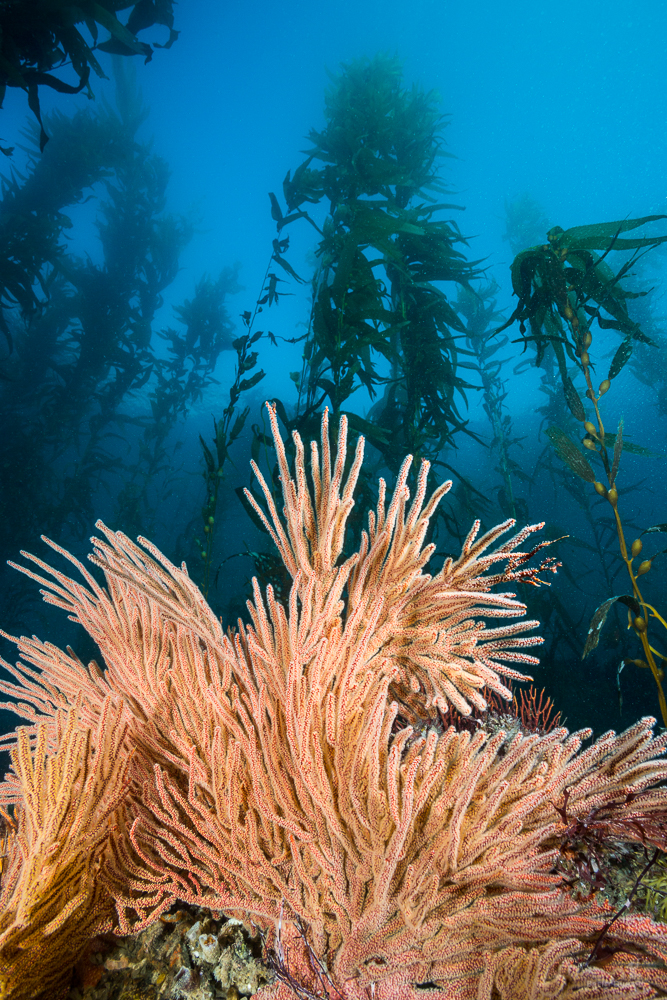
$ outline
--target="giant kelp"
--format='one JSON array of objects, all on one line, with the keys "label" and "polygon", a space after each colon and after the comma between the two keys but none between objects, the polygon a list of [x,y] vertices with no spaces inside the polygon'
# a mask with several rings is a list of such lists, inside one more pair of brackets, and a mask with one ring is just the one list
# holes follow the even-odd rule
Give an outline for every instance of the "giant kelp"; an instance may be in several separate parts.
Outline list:
[{"label": "giant kelp", "polygon": [[[522,251],[512,263],[512,284],[520,303],[498,333],[519,320],[524,347],[532,340],[536,351],[536,363],[540,365],[549,346],[557,359],[564,399],[574,419],[584,426],[583,446],[598,459],[595,469],[569,436],[555,424],[546,431],[556,451],[571,472],[594,488],[596,494],[610,503],[620,554],[633,589],[630,595],[611,595],[599,606],[590,623],[582,656],[587,656],[598,644],[600,633],[611,607],[618,601],[628,608],[628,626],[641,642],[643,658],[628,661],[637,666],[649,668],[656,683],[663,722],[667,725],[667,702],[662,688],[663,668],[667,656],[653,646],[647,634],[650,619],[667,629],[666,621],[653,605],[644,600],[638,579],[651,570],[652,559],[641,558],[644,543],[639,536],[628,546],[619,508],[618,474],[624,445],[622,420],[615,434],[605,430],[600,402],[630,359],[636,342],[651,344],[650,339],[628,312],[627,301],[646,293],[629,290],[622,282],[640,253],[667,242],[665,235],[625,238],[621,234],[667,218],[661,215],[570,228],[553,227],[547,235],[548,243]],[[609,330],[622,334],[622,341],[614,353],[606,377],[594,388],[593,333],[594,323],[602,334]],[[567,366],[568,359],[585,381],[589,414]],[[615,273],[605,259],[611,252],[631,252]]]},{"label": "giant kelp", "polygon": [[[538,364],[548,344],[552,345],[561,365],[566,353],[573,362],[586,345],[584,341],[592,321],[596,321],[600,329],[615,329],[623,334],[623,342],[617,350],[609,370],[609,380],[619,374],[631,355],[634,341],[651,342],[628,314],[627,300],[646,294],[632,291],[620,284],[637,259],[639,250],[651,249],[667,241],[667,236],[624,238],[621,234],[667,217],[663,215],[650,215],[643,218],[574,227],[567,230],[555,225],[547,234],[548,243],[526,249],[517,255],[511,267],[513,289],[519,300],[517,307],[499,332],[518,320],[524,345],[530,338],[536,342]],[[633,251],[633,255],[615,273],[604,259],[612,252]],[[579,410],[564,375],[564,390],[573,413],[579,419]],[[587,319],[582,325],[572,310],[573,301]],[[526,334],[526,320],[530,327],[530,335]]]},{"label": "giant kelp", "polygon": [[[45,86],[63,94],[77,94],[88,85],[91,70],[103,79],[106,75],[92,49],[123,55],[142,55],[147,62],[152,58],[152,45],[138,39],[137,33],[156,24],[166,26],[170,32],[166,44],[153,43],[156,48],[169,48],[179,35],[173,28],[173,9],[171,0],[155,3],[145,0],[127,4],[106,0],[86,0],[76,3],[65,0],[32,0],[29,13],[23,0],[9,0],[0,7],[0,108],[3,102],[7,86],[20,88],[27,93],[29,105],[39,124],[39,146],[42,151],[48,140],[40,109],[39,88]],[[79,81],[72,85],[53,72],[69,64]],[[118,19],[117,12],[132,7],[125,24]],[[85,25],[91,37],[92,46],[87,42],[77,25]],[[99,27],[109,32],[109,39],[98,42]],[[2,152],[10,156],[12,148],[2,148]]]},{"label": "giant kelp", "polygon": [[[476,275],[476,264],[465,259],[465,240],[449,213],[461,207],[438,198],[450,194],[436,167],[444,152],[442,133],[445,124],[436,93],[405,87],[398,59],[379,56],[347,63],[334,79],[325,99],[326,128],[310,131],[307,158],[282,183],[288,214],[284,216],[274,194],[271,210],[281,235],[287,225],[309,216],[301,206],[325,204],[328,213],[316,251],[320,263],[312,282],[313,300],[302,371],[298,377],[297,425],[303,427],[327,399],[335,415],[343,411],[353,394],[363,387],[372,401],[383,388],[367,422],[352,411],[349,418],[364,431],[395,472],[405,450],[434,457],[465,425],[457,407],[469,385],[460,373],[455,335],[465,330],[440,283],[468,284]],[[284,268],[284,254],[278,245],[273,261]]]},{"label": "giant kelp", "polygon": [[[40,155],[36,131],[25,176],[13,175],[0,202],[0,241],[5,240],[5,264],[24,276],[26,295],[18,305],[8,292],[2,300],[8,339],[1,367],[0,412],[5,432],[0,448],[3,471],[1,550],[7,556],[20,538],[25,545],[48,525],[55,536],[75,539],[87,533],[93,505],[105,489],[114,495],[115,515],[138,531],[154,527],[160,486],[163,498],[171,490],[175,473],[173,451],[164,442],[207,387],[221,350],[230,345],[231,327],[224,304],[225,296],[236,289],[238,268],[227,269],[217,278],[203,278],[176,312],[174,327],[155,331],[155,313],[178,270],[179,255],[193,233],[193,221],[166,211],[167,163],[138,138],[147,113],[129,74],[118,69],[115,107],[103,103],[97,110],[51,116],[48,121],[52,139]],[[95,195],[100,260],[67,251],[68,209]],[[25,220],[48,231],[49,239],[27,239]],[[139,411],[130,402],[142,389],[148,398]],[[161,339],[170,345],[166,354]]]}]

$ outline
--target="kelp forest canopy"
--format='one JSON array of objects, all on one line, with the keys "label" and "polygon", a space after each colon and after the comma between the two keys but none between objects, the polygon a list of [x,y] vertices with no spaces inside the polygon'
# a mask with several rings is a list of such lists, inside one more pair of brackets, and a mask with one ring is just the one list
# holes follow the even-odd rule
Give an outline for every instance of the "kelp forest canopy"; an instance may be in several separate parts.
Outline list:
[{"label": "kelp forest canopy", "polygon": [[460,411],[470,386],[461,369],[458,340],[466,329],[443,289],[443,282],[470,287],[479,262],[466,260],[466,241],[450,213],[458,211],[439,169],[445,151],[443,133],[445,123],[437,94],[404,87],[399,60],[381,57],[348,65],[329,91],[325,103],[325,129],[310,132],[307,158],[283,179],[284,213],[275,194],[269,196],[279,235],[273,263],[286,270],[287,226],[302,219],[312,222],[306,207],[323,205],[327,213],[315,252],[320,263],[312,280],[313,298],[308,335],[304,340],[303,369],[295,378],[298,395],[296,419],[301,426],[326,403],[337,415],[358,390],[365,389],[372,406],[364,420],[350,413],[353,426],[367,434],[394,473],[405,451],[435,458],[465,424]]},{"label": "kelp forest canopy", "polygon": [[[290,582],[245,488],[255,490],[245,471],[252,457],[277,495],[280,487],[272,438],[261,407],[276,351],[296,360],[288,381],[269,390],[285,437],[316,438],[323,408],[366,437],[370,457],[347,528],[350,552],[361,540],[361,511],[376,504],[378,475],[393,483],[406,453],[431,462],[433,479],[455,481],[429,529],[437,566],[461,547],[475,517],[488,527],[510,517],[522,524],[542,521],[562,570],[549,590],[520,585],[531,615],[543,621],[544,646],[538,678],[572,722],[617,727],[650,710],[667,720],[662,684],[667,606],[660,540],[667,528],[646,480],[661,458],[650,451],[631,408],[618,423],[618,405],[637,385],[654,394],[658,418],[667,414],[667,370],[649,260],[662,260],[667,218],[660,214],[560,228],[529,194],[505,204],[506,239],[512,251],[512,309],[504,308],[501,269],[474,254],[462,221],[463,200],[448,184],[447,120],[439,94],[405,82],[399,59],[384,55],[347,62],[330,78],[321,125],[310,130],[302,157],[276,169],[276,184],[267,201],[266,270],[261,288],[242,290],[232,245],[226,268],[195,277],[186,298],[174,303],[172,289],[186,246],[197,237],[198,220],[168,208],[169,164],[150,147],[148,112],[140,97],[141,61],[176,40],[171,4],[141,2],[130,6],[45,4],[40,30],[26,36],[13,3],[0,10],[6,85],[25,89],[33,115],[26,168],[19,174],[8,155],[0,205],[0,439],[0,546],[4,628],[21,630],[36,611],[32,591],[3,565],[21,549],[37,552],[41,533],[78,552],[98,515],[129,535],[153,537],[174,563],[183,561],[211,604],[227,619],[245,615],[252,575],[287,601]],[[43,114],[37,99],[40,86],[71,95],[90,86],[90,73],[114,76],[115,100]],[[72,210],[85,204],[94,212],[99,255],[71,251]],[[287,330],[278,307],[286,294],[301,296],[304,326]],[[542,401],[529,416],[516,417],[522,388],[530,381]],[[575,663],[582,688],[596,694],[585,715],[571,679]],[[302,262],[289,242],[296,232],[313,252]],[[172,322],[163,322],[163,302],[171,304]]]},{"label": "kelp forest canopy", "polygon": [[[0,8],[0,108],[4,100],[6,88],[19,88],[26,92],[30,108],[40,125],[39,145],[42,151],[49,137],[42,122],[39,93],[41,88],[49,88],[61,94],[77,94],[89,86],[91,71],[99,78],[107,77],[94,51],[120,55],[141,55],[146,62],[151,60],[154,48],[170,48],[179,35],[174,28],[173,4],[170,0],[139,0],[135,3],[115,0],[87,0],[74,4],[66,0],[34,0],[28,5],[22,0],[5,0]],[[152,45],[138,38],[138,32],[160,25],[167,27],[167,37],[161,42],[153,41]],[[5,155],[11,155],[12,148],[0,148]],[[122,11],[127,15],[122,22],[117,15]],[[76,82],[67,81],[74,74]]]}]

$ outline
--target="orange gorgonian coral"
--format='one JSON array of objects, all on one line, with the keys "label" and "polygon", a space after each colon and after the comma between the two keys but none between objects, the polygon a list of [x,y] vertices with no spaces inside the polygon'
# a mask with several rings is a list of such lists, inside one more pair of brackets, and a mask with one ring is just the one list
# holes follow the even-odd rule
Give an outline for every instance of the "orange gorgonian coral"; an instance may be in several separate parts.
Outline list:
[{"label": "orange gorgonian coral", "polygon": [[[63,608],[87,630],[100,647],[104,668],[34,638],[16,639],[24,662],[11,668],[17,682],[0,685],[52,755],[62,747],[62,712],[75,705],[77,725],[84,734],[113,717],[114,760],[122,764],[122,796],[110,795],[116,820],[108,838],[80,846],[116,907],[115,926],[120,934],[149,924],[178,899],[222,910],[264,930],[283,967],[309,991],[359,1000],[437,997],[443,1000],[628,1000],[667,995],[667,930],[644,917],[622,916],[606,930],[605,949],[593,947],[613,915],[609,906],[576,899],[556,866],[564,826],[598,814],[617,838],[665,848],[667,738],[651,736],[652,720],[643,720],[620,736],[610,732],[582,751],[587,732],[571,735],[561,727],[546,734],[463,732],[429,725],[437,712],[484,710],[483,688],[508,699],[504,678],[522,679],[514,665],[537,662],[524,649],[540,639],[523,634],[537,622],[486,623],[524,615],[525,606],[499,587],[538,579],[553,560],[531,569],[523,546],[533,527],[492,549],[511,521],[480,537],[475,524],[458,559],[448,559],[433,576],[426,569],[434,547],[425,543],[429,522],[449,483],[426,498],[428,463],[424,463],[410,504],[407,459],[388,506],[383,481],[356,554],[344,556],[345,532],[363,456],[362,439],[346,473],[346,421],[341,420],[336,457],[331,456],[326,413],[320,446],[311,444],[310,481],[302,441],[294,434],[294,470],[290,466],[270,407],[283,494],[282,514],[257,469],[267,508],[257,507],[294,581],[287,608],[255,583],[249,623],[226,633],[190,577],[142,539],[139,546],[100,525],[91,560],[105,572],[105,588],[64,550],[85,579],[82,585],[30,555],[46,600]],[[17,771],[0,794],[22,814],[25,777]],[[281,1000],[291,988],[279,982],[266,992]],[[326,974],[315,975],[311,954],[326,963]]]}]

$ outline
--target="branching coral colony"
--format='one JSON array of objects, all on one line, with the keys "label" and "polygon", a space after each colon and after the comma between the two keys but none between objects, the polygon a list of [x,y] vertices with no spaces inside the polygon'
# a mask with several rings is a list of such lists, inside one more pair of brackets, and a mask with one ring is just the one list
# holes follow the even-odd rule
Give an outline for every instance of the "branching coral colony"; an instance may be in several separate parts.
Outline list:
[{"label": "branching coral colony", "polygon": [[[13,768],[0,791],[8,826],[1,887],[0,996],[55,998],[67,985],[69,969],[93,932],[113,928],[121,934],[147,926],[177,900],[222,910],[262,930],[275,955],[287,957],[288,975],[265,989],[265,1000],[286,997],[295,982],[312,994],[360,998],[437,997],[515,1000],[566,997],[607,1000],[667,996],[667,928],[643,916],[616,916],[610,904],[578,898],[559,868],[560,849],[581,827],[595,832],[595,839],[666,848],[667,736],[653,737],[651,718],[580,749],[589,731],[532,733],[443,728],[439,720],[485,709],[485,691],[509,699],[508,678],[524,679],[514,665],[536,663],[524,650],[540,640],[526,634],[537,622],[486,624],[484,620],[522,618],[526,608],[500,586],[537,581],[553,560],[531,569],[523,546],[536,525],[499,544],[511,520],[480,537],[475,524],[458,559],[448,559],[434,576],[424,571],[434,548],[425,542],[429,522],[449,483],[426,498],[428,463],[423,464],[409,504],[407,458],[388,506],[383,481],[356,554],[344,556],[345,530],[363,457],[363,438],[346,465],[346,420],[341,420],[335,459],[330,452],[327,415],[323,416],[321,444],[312,443],[309,482],[302,440],[295,434],[295,469],[290,472],[274,409],[270,409],[285,504],[281,515],[257,469],[267,508],[258,508],[294,582],[286,608],[255,584],[249,623],[226,633],[187,574],[143,539],[140,547],[100,524],[90,560],[104,571],[106,588],[61,548],[85,580],[80,584],[29,555],[46,600],[66,610],[98,642],[105,668],[33,637],[16,639],[23,662],[7,667],[16,680],[0,687],[29,725],[10,738]],[[311,955],[325,963],[317,977]]]}]

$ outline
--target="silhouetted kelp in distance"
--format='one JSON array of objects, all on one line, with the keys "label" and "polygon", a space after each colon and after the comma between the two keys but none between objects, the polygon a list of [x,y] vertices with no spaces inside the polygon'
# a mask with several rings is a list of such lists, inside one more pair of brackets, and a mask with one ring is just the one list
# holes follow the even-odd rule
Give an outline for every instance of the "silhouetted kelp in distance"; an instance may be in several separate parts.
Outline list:
[{"label": "silhouetted kelp in distance", "polygon": [[[263,335],[263,331],[252,332],[251,326],[252,316],[245,312],[242,318],[249,332],[231,341],[237,356],[235,378],[229,391],[229,401],[220,420],[214,419],[214,450],[209,448],[202,436],[199,437],[205,464],[203,475],[206,485],[206,497],[202,508],[203,530],[204,539],[194,538],[202,561],[201,585],[204,596],[208,597],[211,581],[211,570],[213,562],[213,545],[220,488],[224,480],[225,464],[230,458],[229,449],[241,434],[250,411],[249,405],[239,409],[238,404],[242,394],[251,390],[264,378],[265,373],[262,368],[245,378],[257,366],[258,352],[250,349]],[[219,566],[214,581],[217,585]]]},{"label": "silhouetted kelp in distance", "polygon": [[[129,73],[119,63],[116,74],[116,110],[103,103],[95,112],[82,111],[69,118],[59,113],[48,118],[51,140],[41,156],[33,152],[26,175],[5,182],[0,211],[0,238],[6,270],[32,292],[36,274],[43,286],[40,296],[6,295],[4,302],[11,341],[0,364],[0,417],[5,432],[0,443],[0,461],[4,472],[0,508],[0,550],[5,558],[45,530],[60,539],[85,537],[103,489],[115,497],[115,516],[133,532],[155,531],[155,520],[178,479],[177,452],[168,437],[211,383],[219,354],[232,344],[232,327],[225,309],[225,296],[238,291],[238,266],[225,268],[216,280],[205,276],[196,286],[194,296],[175,309],[180,328],[153,331],[155,313],[178,270],[179,255],[194,233],[193,222],[164,210],[169,168],[136,134],[148,115]],[[99,189],[102,184],[97,225],[102,253],[100,265],[67,252],[63,237],[70,225],[65,210]],[[143,389],[144,407],[127,406]],[[34,234],[22,220],[31,220]]]},{"label": "silhouetted kelp in distance", "polygon": [[5,337],[9,354],[15,349],[9,322],[17,306],[24,320],[39,319],[41,308],[53,292],[54,274],[64,255],[63,231],[72,225],[63,210],[81,201],[84,193],[120,166],[123,158],[127,155],[132,129],[138,127],[139,121],[131,122],[104,109],[95,114],[80,111],[70,117],[55,111],[50,118],[50,127],[54,132],[54,141],[44,159],[36,155],[37,138],[34,128],[27,131],[29,171],[25,177],[13,171],[10,177],[2,176],[0,212],[0,327]]},{"label": "silhouetted kelp in distance", "polygon": [[[465,323],[467,343],[474,360],[465,364],[473,369],[480,381],[483,407],[493,433],[487,448],[497,456],[496,472],[501,484],[489,497],[476,489],[470,478],[459,473],[456,491],[457,507],[443,510],[442,519],[449,535],[462,543],[465,533],[465,523],[481,513],[484,519],[495,516],[493,510],[493,497],[503,516],[529,522],[529,491],[535,486],[539,462],[535,469],[525,462],[522,467],[519,456],[529,432],[523,423],[521,436],[507,404],[512,394],[512,387],[503,373],[508,361],[497,359],[498,352],[507,347],[509,337],[494,335],[500,316],[495,304],[497,287],[493,281],[485,285],[478,284],[472,289],[460,287],[455,304],[457,311]],[[568,657],[578,658],[582,649],[578,639],[585,616],[577,611],[577,620],[572,620],[573,609],[567,607],[557,589],[548,592],[542,591],[520,594],[534,609],[549,640],[541,656],[543,676],[553,691],[557,687],[554,652],[567,650]],[[581,587],[565,561],[561,567],[573,587]],[[557,524],[549,524],[549,534],[559,537],[566,534]],[[514,367],[514,375],[519,374],[525,365],[521,363]],[[511,217],[514,222],[521,217],[516,210]],[[539,214],[531,211],[530,222],[534,216]],[[520,231],[526,231],[526,226],[521,224]]]},{"label": "silhouetted kelp in distance", "polygon": [[530,194],[525,192],[512,199],[505,198],[504,211],[506,227],[502,237],[509,245],[514,256],[519,253],[527,247],[540,242],[544,235],[550,227],[548,218],[542,205]]},{"label": "silhouetted kelp in distance", "polygon": [[517,520],[527,521],[529,517],[526,501],[516,495],[515,480],[530,482],[530,478],[510,452],[518,447],[522,439],[516,436],[506,402],[509,392],[507,384],[500,376],[505,363],[497,359],[492,360],[495,354],[507,346],[508,338],[489,337],[491,330],[502,317],[496,308],[496,295],[498,287],[493,281],[486,285],[478,285],[473,289],[461,285],[455,304],[456,311],[465,321],[467,343],[475,361],[465,363],[466,367],[474,371],[481,383],[483,407],[493,433],[489,448],[497,453],[499,463],[495,470],[503,482],[496,495],[498,505],[505,515]]}]

